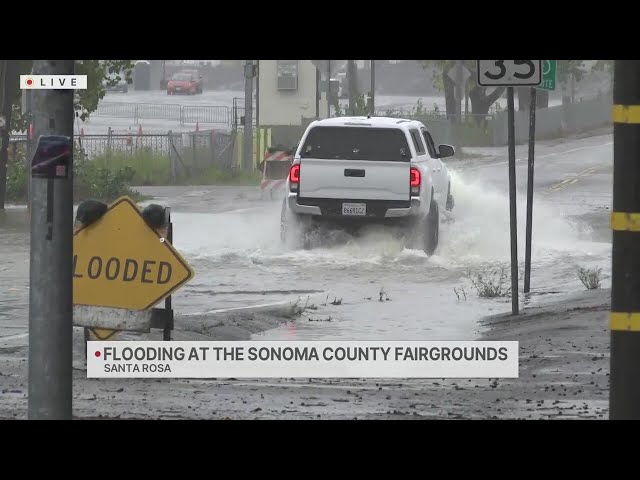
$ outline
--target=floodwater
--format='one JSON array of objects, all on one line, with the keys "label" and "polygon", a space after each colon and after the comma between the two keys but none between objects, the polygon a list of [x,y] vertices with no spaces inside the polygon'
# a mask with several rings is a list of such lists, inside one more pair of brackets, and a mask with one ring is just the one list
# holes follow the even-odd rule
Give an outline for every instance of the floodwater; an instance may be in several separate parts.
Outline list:
[{"label": "floodwater", "polygon": [[[343,236],[331,244],[308,250],[289,250],[279,243],[280,201],[262,201],[256,187],[144,187],[144,193],[156,193],[158,202],[171,206],[175,246],[197,271],[194,279],[174,295],[173,307],[179,314],[193,314],[241,306],[290,301],[307,308],[295,321],[253,336],[260,339],[421,340],[471,340],[479,334],[477,320],[486,314],[508,312],[512,306],[509,297],[479,298],[469,278],[497,278],[504,268],[504,289],[509,288],[509,210],[506,179],[507,166],[500,157],[481,157],[463,165],[451,165],[456,206],[453,214],[442,216],[440,246],[432,258],[417,250],[407,249],[386,231],[375,229],[358,238]],[[584,289],[577,276],[578,267],[602,268],[603,287],[609,284],[611,242],[603,235],[611,199],[611,135],[571,141],[540,147],[541,157],[537,164],[533,230],[532,296],[521,297],[523,305],[551,296],[561,296]],[[25,208],[15,207],[0,213],[0,326],[27,325],[29,216]],[[524,256],[525,193],[526,162],[520,161],[517,168],[519,179],[518,209],[520,273]]]}]

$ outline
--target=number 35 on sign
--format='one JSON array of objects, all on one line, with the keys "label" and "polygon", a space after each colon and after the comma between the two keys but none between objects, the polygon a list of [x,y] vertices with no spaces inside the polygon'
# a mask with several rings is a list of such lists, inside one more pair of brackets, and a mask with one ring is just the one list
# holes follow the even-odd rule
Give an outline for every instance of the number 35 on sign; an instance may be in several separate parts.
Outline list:
[{"label": "number 35 on sign", "polygon": [[541,84],[542,80],[542,60],[477,60],[477,82],[479,86],[487,87],[494,86],[537,86]]}]

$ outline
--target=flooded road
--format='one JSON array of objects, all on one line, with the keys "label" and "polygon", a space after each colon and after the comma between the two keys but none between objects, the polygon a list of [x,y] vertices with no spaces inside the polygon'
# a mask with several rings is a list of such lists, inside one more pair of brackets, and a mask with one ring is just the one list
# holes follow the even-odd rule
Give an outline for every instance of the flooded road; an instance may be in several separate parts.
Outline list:
[{"label": "flooded road", "polygon": [[[477,338],[481,330],[477,322],[484,315],[511,311],[510,298],[480,299],[466,275],[488,274],[505,267],[505,289],[509,282],[509,214],[505,149],[468,149],[479,154],[476,160],[448,163],[454,174],[453,190],[457,203],[452,216],[442,218],[440,245],[435,255],[429,258],[421,251],[406,249],[385,231],[373,231],[360,238],[343,238],[332,245],[310,250],[287,250],[279,241],[280,202],[260,200],[257,188],[237,187],[143,187],[139,191],[157,196],[154,201],[171,206],[175,246],[193,266],[197,276],[174,295],[174,310],[180,314],[200,314],[215,310],[288,301],[306,309],[297,319],[252,337],[267,340],[464,340]],[[540,142],[536,167],[536,199],[534,207],[532,295],[521,302],[534,305],[542,299],[585,290],[577,276],[578,267],[602,267],[604,288],[609,285],[611,247],[607,221],[611,200],[612,170],[612,141],[611,134],[561,142]],[[15,207],[0,214],[0,337],[26,333],[28,297],[28,214],[25,208]],[[518,177],[519,257],[524,262],[526,160],[517,162]]]}]

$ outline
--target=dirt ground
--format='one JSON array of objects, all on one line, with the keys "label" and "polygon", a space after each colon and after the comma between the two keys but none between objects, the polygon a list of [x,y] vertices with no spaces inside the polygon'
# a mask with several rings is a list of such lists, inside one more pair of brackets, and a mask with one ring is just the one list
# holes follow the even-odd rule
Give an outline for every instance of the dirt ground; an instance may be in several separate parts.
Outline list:
[{"label": "dirt ground", "polygon": [[[507,315],[488,317],[481,322],[486,329],[481,340],[516,340],[520,342],[520,376],[516,379],[416,379],[406,380],[358,379],[290,379],[250,380],[216,379],[198,380],[176,379],[87,379],[84,366],[81,329],[75,331],[74,394],[74,417],[79,418],[200,419],[412,419],[425,418],[458,419],[608,419],[609,361],[609,336],[607,323],[611,291],[603,289],[585,292],[557,302],[525,309],[517,318]],[[0,419],[23,419],[27,417],[27,346],[0,346]],[[206,340],[245,339],[248,333],[275,325],[279,320],[261,312],[256,315],[238,315],[221,318],[215,327],[196,332],[197,319],[177,323],[190,330],[175,331],[176,340]]]}]

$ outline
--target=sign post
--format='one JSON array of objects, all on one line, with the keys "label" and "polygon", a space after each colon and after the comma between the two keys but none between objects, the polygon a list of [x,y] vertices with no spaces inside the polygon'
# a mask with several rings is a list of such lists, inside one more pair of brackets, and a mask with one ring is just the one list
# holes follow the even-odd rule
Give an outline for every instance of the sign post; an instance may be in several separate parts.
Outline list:
[{"label": "sign post", "polygon": [[511,263],[511,283],[512,315],[519,315],[518,286],[517,228],[516,191],[515,150],[515,137],[514,86],[529,86],[534,87],[540,85],[542,81],[542,60],[477,60],[477,82],[480,87],[491,87],[506,86],[508,98],[508,136],[510,217]]},{"label": "sign post", "polygon": [[531,258],[532,226],[533,194],[534,170],[534,155],[535,139],[536,109],[537,89],[547,90],[551,91],[555,89],[556,81],[556,60],[544,60],[542,63],[542,83],[537,87],[532,87],[530,91],[530,112],[528,160],[527,202],[525,258],[525,272],[523,293],[530,293]]},{"label": "sign post", "polygon": [[530,92],[529,129],[528,162],[527,201],[526,221],[525,258],[525,271],[523,292],[526,294],[530,292],[531,255],[532,223],[534,166],[535,127],[536,117],[536,87],[531,87]]}]

